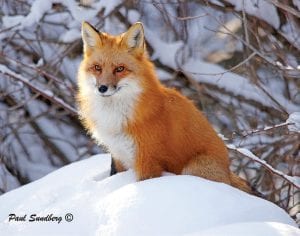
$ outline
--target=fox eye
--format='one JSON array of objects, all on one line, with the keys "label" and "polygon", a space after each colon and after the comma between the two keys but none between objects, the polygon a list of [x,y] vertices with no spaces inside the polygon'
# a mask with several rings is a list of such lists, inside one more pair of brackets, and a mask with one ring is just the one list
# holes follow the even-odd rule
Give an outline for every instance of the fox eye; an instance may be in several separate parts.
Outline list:
[{"label": "fox eye", "polygon": [[125,69],[124,66],[120,66],[115,68],[115,72],[119,73],[120,72],[121,72]]},{"label": "fox eye", "polygon": [[94,69],[99,72],[103,71],[102,70],[101,68],[97,63],[95,66],[94,64]]}]

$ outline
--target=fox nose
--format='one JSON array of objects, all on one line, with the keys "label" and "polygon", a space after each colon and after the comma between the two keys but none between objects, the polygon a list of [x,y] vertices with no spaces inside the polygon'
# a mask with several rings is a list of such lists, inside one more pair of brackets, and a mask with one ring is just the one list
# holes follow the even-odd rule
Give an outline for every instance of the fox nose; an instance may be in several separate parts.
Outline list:
[{"label": "fox nose", "polygon": [[105,85],[101,85],[98,89],[99,92],[101,93],[105,93],[108,89],[109,88]]}]

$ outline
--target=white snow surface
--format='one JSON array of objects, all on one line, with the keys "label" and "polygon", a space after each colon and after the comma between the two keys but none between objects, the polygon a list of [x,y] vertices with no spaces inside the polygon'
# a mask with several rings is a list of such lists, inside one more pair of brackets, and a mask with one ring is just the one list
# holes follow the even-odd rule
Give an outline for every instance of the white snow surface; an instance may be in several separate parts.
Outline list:
[{"label": "white snow surface", "polygon": [[245,223],[239,223],[217,226],[217,227],[202,231],[199,233],[191,234],[188,236],[244,236],[281,236],[285,235],[294,236],[299,236],[299,229],[292,227],[288,225],[276,222],[247,222]]},{"label": "white snow surface", "polygon": [[[2,236],[15,235],[132,235],[260,235],[268,236],[287,235],[300,235],[300,231],[294,222],[283,210],[272,203],[245,193],[222,183],[217,183],[193,176],[180,176],[170,175],[145,181],[137,182],[132,170],[117,174],[113,176],[109,176],[111,161],[110,155],[102,154],[66,166],[34,182],[0,196],[0,231]],[[31,213],[41,217],[49,215],[62,218],[61,222],[56,221],[44,222],[29,222]],[[9,214],[15,214],[20,217],[26,215],[26,222],[9,221]],[[67,222],[64,217],[68,213],[73,213],[73,222]]]}]

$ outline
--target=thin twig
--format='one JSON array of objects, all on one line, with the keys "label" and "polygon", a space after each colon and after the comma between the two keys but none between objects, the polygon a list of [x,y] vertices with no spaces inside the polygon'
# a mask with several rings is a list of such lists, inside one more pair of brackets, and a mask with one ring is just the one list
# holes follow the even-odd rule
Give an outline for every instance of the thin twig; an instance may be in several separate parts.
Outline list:
[{"label": "thin twig", "polygon": [[207,73],[195,72],[189,71],[182,69],[178,70],[177,72],[189,73],[190,74],[199,75],[216,76],[220,75],[221,76],[225,74],[226,73],[231,72],[235,70],[249,61],[256,55],[256,52],[254,52],[245,59],[229,69],[222,71],[224,72],[214,73]]},{"label": "thin twig", "polygon": [[253,130],[249,131],[243,131],[245,134],[242,136],[244,137],[258,133],[267,132],[274,129],[285,127],[291,125],[295,124],[293,123],[284,122],[284,123],[279,124],[272,126],[268,126],[264,128],[260,129]]},{"label": "thin twig", "polygon": [[195,16],[191,16],[179,17],[174,15],[170,13],[164,9],[163,9],[158,5],[162,4],[159,2],[153,1],[153,5],[159,10],[162,12],[164,12],[169,16],[177,20],[183,21],[192,20],[198,19],[204,17],[208,15],[207,13],[200,15]]}]

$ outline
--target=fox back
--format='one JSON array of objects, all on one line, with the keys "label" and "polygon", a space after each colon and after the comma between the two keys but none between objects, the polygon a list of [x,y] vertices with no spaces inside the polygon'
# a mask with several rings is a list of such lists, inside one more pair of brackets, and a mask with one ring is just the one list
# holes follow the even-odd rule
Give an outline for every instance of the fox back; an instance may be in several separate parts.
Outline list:
[{"label": "fox back", "polygon": [[78,72],[78,85],[79,89],[77,97],[82,121],[89,133],[112,154],[117,171],[123,171],[130,168],[134,169],[138,180],[142,180],[161,176],[164,171],[180,174],[189,174],[232,185],[247,192],[251,192],[248,184],[229,170],[229,161],[226,147],[203,115],[192,102],[173,89],[167,88],[160,83],[156,75],[154,67],[148,57],[145,46],[144,31],[141,23],[136,23],[126,32],[120,35],[114,36],[98,31],[87,23],[83,23],[82,30],[82,36],[84,44],[84,57]]}]

